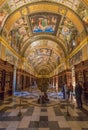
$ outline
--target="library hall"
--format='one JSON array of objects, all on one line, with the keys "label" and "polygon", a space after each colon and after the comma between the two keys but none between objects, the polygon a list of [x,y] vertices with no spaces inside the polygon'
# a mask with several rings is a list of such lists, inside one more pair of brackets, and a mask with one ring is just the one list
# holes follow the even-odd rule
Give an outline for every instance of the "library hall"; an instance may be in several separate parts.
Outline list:
[{"label": "library hall", "polygon": [[88,130],[88,0],[0,0],[0,130]]}]

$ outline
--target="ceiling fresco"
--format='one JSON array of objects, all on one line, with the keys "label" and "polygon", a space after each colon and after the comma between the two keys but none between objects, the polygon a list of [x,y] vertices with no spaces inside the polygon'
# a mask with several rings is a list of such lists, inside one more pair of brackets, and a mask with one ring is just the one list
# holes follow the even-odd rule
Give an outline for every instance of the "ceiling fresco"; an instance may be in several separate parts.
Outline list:
[{"label": "ceiling fresco", "polygon": [[28,64],[29,62],[33,68],[36,72],[37,74],[42,75],[49,75],[52,71],[56,69],[57,67],[67,55],[69,55],[80,43],[88,34],[88,10],[87,1],[85,0],[84,1],[78,0],[46,0],[48,1],[40,0],[1,0],[0,3],[0,31],[1,35],[8,43],[11,47],[23,57],[27,60]]},{"label": "ceiling fresco", "polygon": [[37,33],[35,34],[40,33],[49,33],[53,34],[57,31],[57,27],[60,22],[61,18],[61,15],[57,15],[49,13],[40,13],[38,14],[34,14],[30,16],[29,17],[29,18],[31,25],[30,25],[32,29],[32,33]]},{"label": "ceiling fresco", "polygon": [[[60,63],[61,55],[63,59],[64,58],[64,54],[60,46],[58,46],[55,42],[48,40],[39,40],[37,41],[32,43],[27,49],[24,55],[27,60],[31,63],[33,67],[39,75],[42,71],[44,71],[44,68],[47,68],[47,74],[49,71],[49,73],[53,71],[51,70],[54,70]],[[30,52],[30,55],[27,54]],[[53,48],[52,46],[53,44]],[[44,74],[44,72],[42,73]]]}]

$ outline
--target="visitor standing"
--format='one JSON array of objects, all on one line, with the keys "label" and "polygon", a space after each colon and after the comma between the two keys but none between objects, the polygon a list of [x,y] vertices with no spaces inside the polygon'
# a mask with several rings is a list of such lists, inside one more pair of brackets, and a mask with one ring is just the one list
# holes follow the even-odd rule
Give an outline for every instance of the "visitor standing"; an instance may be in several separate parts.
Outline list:
[{"label": "visitor standing", "polygon": [[82,87],[80,82],[79,81],[76,85],[75,90],[75,94],[76,98],[77,108],[82,108]]},{"label": "visitor standing", "polygon": [[67,85],[65,84],[64,83],[62,87],[63,99],[67,99]]},{"label": "visitor standing", "polygon": [[69,93],[69,97],[68,97],[72,102],[73,98],[73,86],[71,82],[68,88]]}]

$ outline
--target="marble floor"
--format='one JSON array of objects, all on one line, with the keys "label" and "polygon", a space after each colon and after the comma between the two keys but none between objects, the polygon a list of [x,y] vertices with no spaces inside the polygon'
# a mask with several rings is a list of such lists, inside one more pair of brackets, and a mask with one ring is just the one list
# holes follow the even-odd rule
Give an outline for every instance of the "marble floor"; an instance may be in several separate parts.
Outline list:
[{"label": "marble floor", "polygon": [[[55,100],[55,104],[51,103],[51,104],[47,106],[42,105],[32,104],[31,102],[36,99],[30,98],[22,98],[20,101],[20,98],[12,97],[0,104],[0,130],[88,130],[88,106],[84,105],[82,110],[78,109],[76,109],[76,107],[75,103],[70,103],[69,101],[68,106],[66,102],[66,101],[61,100],[55,98],[53,99],[52,97],[53,103]],[[18,114],[22,113],[21,114],[21,115]]]}]

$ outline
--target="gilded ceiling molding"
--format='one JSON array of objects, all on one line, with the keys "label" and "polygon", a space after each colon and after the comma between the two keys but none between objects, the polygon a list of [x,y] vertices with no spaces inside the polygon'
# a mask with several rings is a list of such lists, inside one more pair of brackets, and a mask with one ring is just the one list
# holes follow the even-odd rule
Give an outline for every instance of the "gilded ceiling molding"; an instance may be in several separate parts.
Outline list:
[{"label": "gilded ceiling molding", "polygon": [[[22,56],[18,54],[6,41],[0,36],[0,40],[1,44],[5,46],[7,48],[18,58],[24,62],[21,63],[25,62],[25,58],[24,57],[20,57]],[[33,69],[30,64],[29,66],[29,64],[30,63],[25,64],[29,67],[30,67],[30,69],[32,72],[32,74],[34,70]],[[20,66],[19,65],[19,67],[20,67]]]},{"label": "gilded ceiling molding", "polygon": [[21,17],[21,13],[18,11],[17,11],[11,15],[7,21],[4,27],[8,30],[10,30],[14,22]]},{"label": "gilded ceiling molding", "polygon": [[[28,3],[27,3],[18,8],[9,14],[9,15],[5,21],[3,28],[4,26],[9,29],[11,28],[9,27],[12,27],[13,22],[17,20],[21,15],[20,11],[21,9],[24,11],[22,11],[24,15],[29,15],[35,13],[44,12],[48,12],[58,14],[65,15],[67,10],[67,15],[66,15],[74,24],[75,22],[76,27],[78,26],[79,31],[82,31],[83,27],[84,29],[83,24],[80,18],[74,10],[70,9],[71,8],[64,6],[66,5],[63,5],[60,3],[45,1],[38,1],[40,2]],[[25,7],[26,7],[29,9],[28,13]],[[74,19],[75,17],[76,21]],[[80,25],[81,29],[79,27]],[[63,10],[60,9],[62,8]]]},{"label": "gilded ceiling molding", "polygon": [[[37,2],[32,5],[29,5],[28,7],[30,11],[30,15],[31,13],[40,12],[47,12],[45,11],[49,12],[58,13],[58,4],[49,2]],[[40,7],[41,7],[41,8],[40,9]]]},{"label": "gilded ceiling molding", "polygon": [[88,44],[88,35],[79,45],[76,49],[72,51],[72,53],[67,56],[66,60],[67,60],[73,56],[74,55],[87,44]]},{"label": "gilded ceiling molding", "polygon": [[0,6],[6,1],[4,0],[0,0]]},{"label": "gilded ceiling molding", "polygon": [[79,15],[77,18],[76,14],[75,16],[73,12],[74,11],[68,10],[66,14],[66,17],[70,19],[74,24],[79,31],[81,33],[84,29],[84,27],[82,23],[81,24],[81,20],[79,20]]},{"label": "gilded ceiling molding", "polygon": [[82,0],[80,1],[84,2],[84,3],[88,8],[88,0]]},{"label": "gilded ceiling molding", "polygon": [[6,41],[0,36],[0,41],[2,45],[3,45],[10,50],[13,54],[19,58],[22,58],[21,55],[18,54]]}]

